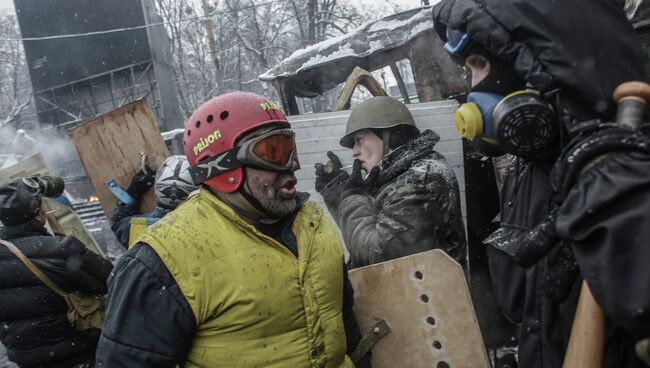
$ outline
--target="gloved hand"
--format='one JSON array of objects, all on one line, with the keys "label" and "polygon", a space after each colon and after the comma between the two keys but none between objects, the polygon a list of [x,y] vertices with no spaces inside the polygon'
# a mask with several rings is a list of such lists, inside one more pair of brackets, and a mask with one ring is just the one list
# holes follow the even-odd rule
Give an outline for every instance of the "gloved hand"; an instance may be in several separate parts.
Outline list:
[{"label": "gloved hand", "polygon": [[356,159],[353,164],[352,174],[350,176],[343,186],[343,191],[340,199],[342,199],[354,194],[369,194],[374,191],[379,172],[379,166],[374,166],[365,179],[362,176],[361,160]]},{"label": "gloved hand", "polygon": [[[332,151],[328,151],[327,155],[330,160],[327,164],[318,163],[314,165],[316,170],[315,190],[319,193],[322,193],[323,191],[334,179],[347,173],[342,169],[342,165],[340,159]],[[340,178],[337,179],[341,182]]]},{"label": "gloved hand", "polygon": [[142,197],[154,184],[156,171],[152,169],[147,165],[145,165],[144,172],[142,169],[137,172],[132,179],[130,184],[126,191],[130,195],[134,198],[138,199]]}]

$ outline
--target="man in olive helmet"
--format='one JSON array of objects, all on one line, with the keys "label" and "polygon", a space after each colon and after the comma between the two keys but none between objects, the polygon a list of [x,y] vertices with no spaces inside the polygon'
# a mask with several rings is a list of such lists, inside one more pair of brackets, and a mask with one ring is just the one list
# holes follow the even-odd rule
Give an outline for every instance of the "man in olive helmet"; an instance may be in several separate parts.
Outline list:
[{"label": "man in olive helmet", "polygon": [[[433,149],[440,138],[434,131],[428,130],[420,133],[410,112],[404,104],[390,97],[382,96],[366,100],[352,111],[347,124],[346,133],[340,140],[341,145],[352,150],[354,161],[352,174],[348,175],[343,169],[339,159],[331,152],[327,153],[333,165],[316,164],[316,190],[321,193],[328,208],[340,227],[345,242],[350,252],[350,268],[360,267],[437,248],[442,249],[462,265],[466,263],[466,243],[461,215],[458,184],[454,172],[442,155]],[[362,178],[362,169],[368,174]]]}]

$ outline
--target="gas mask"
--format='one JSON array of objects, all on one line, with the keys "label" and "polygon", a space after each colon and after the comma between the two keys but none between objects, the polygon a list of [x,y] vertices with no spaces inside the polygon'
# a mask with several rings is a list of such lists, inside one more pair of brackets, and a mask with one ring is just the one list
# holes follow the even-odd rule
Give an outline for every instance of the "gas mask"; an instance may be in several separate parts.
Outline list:
[{"label": "gas mask", "polygon": [[504,96],[487,92],[471,92],[468,96],[468,102],[461,105],[454,115],[454,124],[459,135],[473,143],[480,152],[490,156],[496,156],[507,153],[529,159],[534,159],[544,155],[555,146],[559,136],[559,127],[556,114],[551,105],[544,101],[538,92],[534,90],[521,90]]},{"label": "gas mask", "polygon": [[483,56],[490,64],[489,74],[473,87],[467,98],[467,103],[461,105],[454,115],[455,128],[460,136],[469,140],[479,152],[489,156],[498,156],[508,153],[528,159],[544,159],[553,150],[559,137],[559,125],[556,112],[550,104],[546,102],[539,92],[531,89],[525,89],[525,83],[510,64],[492,56],[484,47],[472,41],[467,34],[451,29],[446,30],[447,41],[444,47],[454,60],[465,64],[465,60],[471,55]]}]

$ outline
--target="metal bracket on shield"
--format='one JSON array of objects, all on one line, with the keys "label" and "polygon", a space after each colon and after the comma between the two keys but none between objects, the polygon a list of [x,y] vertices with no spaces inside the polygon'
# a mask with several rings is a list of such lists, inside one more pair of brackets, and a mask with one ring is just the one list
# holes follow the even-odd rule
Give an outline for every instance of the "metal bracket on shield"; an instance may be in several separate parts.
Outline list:
[{"label": "metal bracket on shield", "polygon": [[384,319],[378,320],[364,336],[359,343],[356,350],[352,353],[350,357],[355,363],[359,361],[378,341],[388,334],[391,330],[388,324]]}]

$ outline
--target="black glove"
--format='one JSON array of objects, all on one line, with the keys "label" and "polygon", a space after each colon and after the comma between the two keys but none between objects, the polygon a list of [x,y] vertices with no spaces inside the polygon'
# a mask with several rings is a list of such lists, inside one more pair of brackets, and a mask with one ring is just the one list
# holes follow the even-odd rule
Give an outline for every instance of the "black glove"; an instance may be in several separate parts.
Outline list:
[{"label": "black glove", "polygon": [[156,172],[147,165],[145,165],[146,174],[142,169],[137,172],[132,179],[130,184],[126,191],[130,195],[134,198],[138,199],[142,197],[153,185],[155,180],[155,176]]},{"label": "black glove", "polygon": [[379,166],[374,166],[365,179],[362,176],[361,160],[356,159],[353,164],[352,174],[350,176],[343,186],[343,191],[340,199],[342,199],[354,194],[369,194],[374,192],[379,172]]},{"label": "black glove", "polygon": [[[318,193],[322,193],[323,191],[334,179],[347,173],[342,169],[342,165],[340,159],[332,152],[328,150],[327,155],[332,165],[328,167],[320,163],[315,164],[315,172],[316,176],[315,185],[315,189]],[[326,169],[331,169],[329,173],[326,172]]]}]

